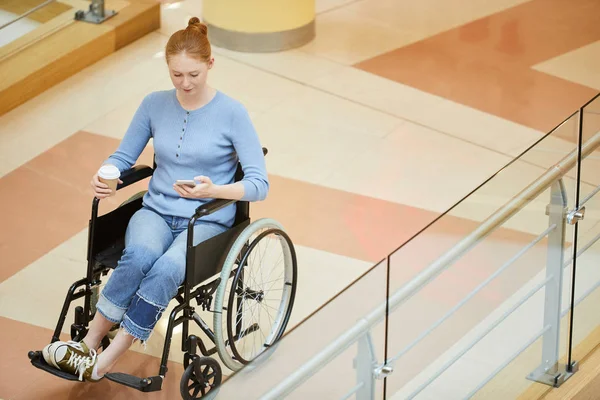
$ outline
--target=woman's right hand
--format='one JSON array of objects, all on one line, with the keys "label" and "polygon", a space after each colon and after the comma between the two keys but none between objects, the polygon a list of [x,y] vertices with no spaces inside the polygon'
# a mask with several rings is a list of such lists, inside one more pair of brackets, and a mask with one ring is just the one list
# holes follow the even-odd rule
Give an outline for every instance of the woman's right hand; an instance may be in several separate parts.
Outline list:
[{"label": "woman's right hand", "polygon": [[[108,188],[110,187],[105,183],[101,182],[98,178],[98,174],[96,173],[91,180],[90,184],[94,192],[95,197],[99,199],[103,199],[111,196],[116,193]],[[119,178],[119,183],[121,184],[123,183]]]}]

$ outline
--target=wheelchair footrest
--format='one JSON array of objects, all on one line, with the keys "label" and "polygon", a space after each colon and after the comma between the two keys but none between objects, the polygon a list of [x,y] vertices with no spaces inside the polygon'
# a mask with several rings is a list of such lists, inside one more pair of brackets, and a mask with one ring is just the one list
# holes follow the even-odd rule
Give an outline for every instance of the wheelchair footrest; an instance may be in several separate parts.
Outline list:
[{"label": "wheelchair footrest", "polygon": [[54,375],[61,378],[73,381],[79,381],[78,376],[69,373],[58,369],[52,366],[47,364],[42,355],[42,351],[32,351],[28,353],[31,360],[32,365],[38,368]]},{"label": "wheelchair footrest", "polygon": [[110,380],[138,390],[144,392],[150,392],[157,391],[161,390],[162,386],[162,376],[155,376],[147,378],[142,378],[130,375],[123,373],[109,373],[104,376]]}]

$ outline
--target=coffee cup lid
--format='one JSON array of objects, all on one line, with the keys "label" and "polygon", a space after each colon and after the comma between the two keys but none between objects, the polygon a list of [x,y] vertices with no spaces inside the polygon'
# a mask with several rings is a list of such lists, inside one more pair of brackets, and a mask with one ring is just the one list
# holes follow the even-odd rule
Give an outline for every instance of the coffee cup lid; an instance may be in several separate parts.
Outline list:
[{"label": "coffee cup lid", "polygon": [[116,179],[120,177],[120,173],[119,169],[115,166],[110,164],[102,165],[98,172],[98,176],[105,179]]}]

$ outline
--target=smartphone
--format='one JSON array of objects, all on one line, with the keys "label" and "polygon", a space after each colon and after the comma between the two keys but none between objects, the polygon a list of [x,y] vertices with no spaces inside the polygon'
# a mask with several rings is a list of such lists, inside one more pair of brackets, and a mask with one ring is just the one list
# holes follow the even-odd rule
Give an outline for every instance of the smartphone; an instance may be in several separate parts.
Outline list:
[{"label": "smartphone", "polygon": [[193,180],[176,180],[176,185],[180,185],[187,186],[195,187],[196,186],[196,182]]}]

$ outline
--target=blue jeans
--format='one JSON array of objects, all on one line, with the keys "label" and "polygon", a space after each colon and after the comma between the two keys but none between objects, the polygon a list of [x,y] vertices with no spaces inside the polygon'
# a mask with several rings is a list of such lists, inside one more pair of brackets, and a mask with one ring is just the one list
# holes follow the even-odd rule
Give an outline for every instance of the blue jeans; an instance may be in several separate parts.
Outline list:
[{"label": "blue jeans", "polygon": [[[184,280],[186,267],[187,230],[189,219],[179,217],[163,216],[144,206],[133,215],[128,225],[125,238],[125,248],[118,264],[101,293],[97,306],[97,311],[108,320],[114,323],[121,323],[121,327],[129,334],[142,341],[147,341],[155,325]],[[225,231],[227,227],[214,223],[198,220],[194,227],[194,246]]]}]

